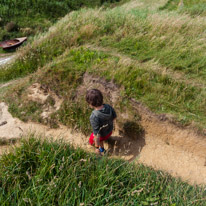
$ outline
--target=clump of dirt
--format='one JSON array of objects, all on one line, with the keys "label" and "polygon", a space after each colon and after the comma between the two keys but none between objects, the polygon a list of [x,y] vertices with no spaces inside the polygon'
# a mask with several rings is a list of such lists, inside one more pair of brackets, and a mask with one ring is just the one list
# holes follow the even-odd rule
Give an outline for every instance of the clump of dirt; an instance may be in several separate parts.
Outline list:
[{"label": "clump of dirt", "polygon": [[39,83],[35,83],[27,89],[28,96],[27,94],[27,96],[29,100],[39,103],[44,105],[43,109],[43,113],[41,115],[42,118],[45,119],[49,118],[50,115],[56,111],[59,110],[63,101],[64,100],[59,97],[53,92],[44,87],[40,84]]},{"label": "clump of dirt", "polygon": [[28,95],[27,95],[30,100],[43,104],[45,103],[49,95],[48,91],[44,88],[38,83],[36,83],[34,84],[27,89]]},{"label": "clump of dirt", "polygon": [[93,76],[90,75],[86,72],[83,77],[83,82],[81,86],[77,89],[77,92],[78,96],[84,95],[85,96],[87,90],[95,88],[97,88],[102,91],[105,95],[111,102],[111,103],[115,103],[119,101],[121,99],[119,91],[120,91],[120,88],[111,81],[106,81],[102,78],[97,77]]},{"label": "clump of dirt", "polygon": [[136,140],[143,136],[144,136],[144,130],[142,126],[141,126],[139,122],[134,122],[136,121],[127,120],[129,121],[125,121],[121,124],[120,122],[119,129],[120,133],[124,136],[125,136],[134,140]]}]

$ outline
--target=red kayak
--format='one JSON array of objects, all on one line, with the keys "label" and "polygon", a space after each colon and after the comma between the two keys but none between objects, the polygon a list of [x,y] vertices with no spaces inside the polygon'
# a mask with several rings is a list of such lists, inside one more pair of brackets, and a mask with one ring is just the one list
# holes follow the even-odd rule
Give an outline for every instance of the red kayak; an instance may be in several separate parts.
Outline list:
[{"label": "red kayak", "polygon": [[24,37],[20,38],[16,38],[11,40],[7,40],[2,42],[0,42],[0,47],[1,47],[5,50],[17,48],[19,46],[25,41],[27,40],[27,37]]}]

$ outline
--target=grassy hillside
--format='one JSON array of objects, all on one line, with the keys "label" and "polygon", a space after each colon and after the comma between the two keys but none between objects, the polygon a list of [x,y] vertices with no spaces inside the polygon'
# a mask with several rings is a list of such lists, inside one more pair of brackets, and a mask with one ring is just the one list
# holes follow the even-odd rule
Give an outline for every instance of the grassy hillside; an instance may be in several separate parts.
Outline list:
[{"label": "grassy hillside", "polygon": [[[29,84],[36,81],[56,92],[63,91],[60,95],[67,103],[68,97],[68,92],[74,94],[77,87],[81,84],[84,73],[87,72],[103,77],[107,80],[113,80],[117,85],[122,86],[121,94],[123,99],[133,98],[140,101],[149,106],[151,110],[157,113],[167,113],[173,115],[174,119],[185,125],[192,124],[204,130],[205,126],[205,98],[206,94],[205,89],[206,62],[205,49],[205,35],[204,31],[206,27],[205,21],[199,17],[193,18],[186,16],[173,13],[169,14],[158,10],[154,11],[138,7],[134,8],[130,7],[134,3],[132,2],[113,9],[102,10],[94,9],[86,9],[79,11],[73,12],[65,17],[57,23],[44,36],[37,36],[33,43],[19,51],[19,56],[13,65],[0,70],[0,81],[4,82],[36,72],[38,68],[43,72],[43,78],[41,73],[37,73],[34,79],[31,78]],[[15,89],[10,96],[6,95],[5,101],[10,102],[10,110],[14,115],[26,120],[31,119],[35,119],[42,122],[41,118],[33,117],[34,112],[30,112],[30,101],[26,101],[23,109],[20,106],[27,87]],[[58,119],[65,123],[72,119],[74,124],[78,124],[84,131],[87,120],[83,118],[82,123],[79,125],[77,116],[73,119],[73,114],[67,106],[63,104],[65,107],[60,108],[64,110]],[[28,117],[21,115],[28,102]],[[39,105],[32,107],[35,111],[41,113],[37,108],[43,108]],[[83,109],[85,104],[82,102],[82,109],[78,110],[81,114],[82,111],[89,113]],[[88,45],[92,45],[93,49],[87,49]],[[126,66],[123,59],[127,59]],[[54,113],[52,117],[58,118]],[[72,102],[74,98],[70,96]]]},{"label": "grassy hillside", "polygon": [[[206,63],[205,46],[206,38],[205,34],[206,24],[204,18],[195,15],[191,16],[170,7],[174,1],[157,0],[149,1],[137,0],[121,4],[114,8],[84,8],[80,10],[71,12],[57,22],[45,33],[36,35],[31,43],[18,50],[15,61],[11,64],[0,69],[0,86],[6,83],[14,83],[7,87],[0,87],[0,99],[8,104],[11,114],[25,122],[32,121],[48,125],[53,128],[57,128],[61,124],[77,129],[87,136],[91,130],[89,119],[91,111],[85,101],[85,91],[97,82],[104,94],[105,102],[113,105],[118,114],[117,125],[131,139],[144,138],[144,129],[141,124],[141,118],[133,103],[146,105],[154,114],[164,114],[175,124],[197,128],[205,135],[206,123],[205,109],[206,103]],[[21,146],[12,153],[2,156],[0,160],[0,199],[1,205],[25,205],[35,203],[45,205],[108,205],[205,205],[205,190],[199,187],[193,187],[174,179],[167,175],[153,170],[142,165],[134,165],[118,160],[104,158],[100,159],[79,149],[76,150],[63,142],[56,142],[40,141],[33,135],[31,139],[21,141]],[[34,90],[43,96],[44,100],[32,95]],[[58,109],[56,105],[58,101],[62,103]]]},{"label": "grassy hillside", "polygon": [[119,160],[113,160],[103,156],[100,160],[94,155],[85,152],[79,149],[76,150],[63,142],[54,142],[46,140],[41,141],[32,135],[27,139],[23,140],[20,147],[13,152],[0,158],[0,172],[1,176],[0,183],[0,202],[2,206],[7,205],[31,205],[35,204],[48,205],[138,205],[169,205],[173,206],[178,205],[186,206],[193,205],[203,206],[205,198],[206,192],[203,188],[190,186],[172,178],[168,175],[161,172],[157,172],[142,165],[135,165]]},{"label": "grassy hillside", "polygon": [[41,0],[36,1],[28,0],[21,1],[7,0],[0,0],[0,41],[11,38],[25,36],[30,36],[47,30],[55,21],[64,16],[68,13],[72,11],[77,10],[83,7],[98,7],[104,4],[108,6],[112,3],[119,2],[119,0],[69,0],[59,1],[53,0],[49,1]]}]

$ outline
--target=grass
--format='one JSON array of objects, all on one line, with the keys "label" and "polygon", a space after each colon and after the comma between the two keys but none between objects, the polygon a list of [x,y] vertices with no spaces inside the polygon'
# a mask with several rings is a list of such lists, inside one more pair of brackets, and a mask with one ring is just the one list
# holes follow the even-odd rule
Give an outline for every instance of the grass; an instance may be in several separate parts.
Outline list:
[{"label": "grass", "polygon": [[[52,89],[57,93],[65,92],[65,90],[75,89],[81,82],[81,78],[86,71],[99,75],[109,80],[113,79],[120,86],[124,86],[126,98],[134,98],[143,102],[155,112],[160,113],[169,113],[174,115],[174,117],[184,124],[195,122],[198,127],[205,129],[205,114],[204,110],[205,104],[205,91],[204,87],[206,70],[205,45],[204,43],[205,37],[204,31],[206,27],[205,23],[201,18],[197,17],[193,19],[188,16],[157,11],[156,12],[137,8],[124,12],[124,5],[113,9],[101,10],[87,9],[71,13],[61,20],[51,28],[49,32],[38,38],[30,45],[19,51],[19,57],[15,63],[9,67],[0,70],[0,81],[4,82],[18,77],[22,77],[35,72],[40,68],[44,71],[44,69],[50,67],[51,63],[58,61],[59,57],[63,55],[62,63],[58,63],[56,68],[51,66],[49,70],[51,74],[47,74],[40,83],[50,84],[47,82],[54,82]],[[111,50],[116,50],[120,56],[126,56],[132,60],[137,60],[140,64],[137,66],[131,65],[128,67],[118,64],[119,59],[115,57],[93,60],[88,64],[87,60],[93,52],[79,51],[71,49],[87,43],[108,48]],[[179,72],[180,77],[177,81],[175,75],[165,75],[160,72],[156,72],[150,67],[168,68],[170,71]],[[75,52],[68,54],[72,59],[68,60],[63,54],[70,49]],[[64,82],[70,82],[70,78],[76,79],[77,83],[71,84],[69,88]],[[195,85],[191,84],[192,81],[197,82],[201,82],[202,86]],[[63,122],[65,123],[65,119],[61,118]],[[191,80],[188,83],[185,79]]]},{"label": "grass", "polygon": [[[33,120],[31,121],[45,122],[40,116],[47,104],[53,105],[48,102],[41,105],[31,101],[27,96],[27,88],[34,82],[38,82],[45,88],[54,92],[64,100],[60,110],[52,114],[49,118],[50,126],[56,126],[59,122],[72,128],[75,127],[85,134],[88,134],[91,129],[89,122],[89,116],[91,111],[86,103],[84,98],[77,97],[78,89],[82,82],[85,71],[91,75],[98,76],[108,81],[113,80],[116,84],[124,87],[119,92],[121,93],[120,98],[128,100],[126,104],[121,107],[123,101],[116,102],[114,106],[118,113],[125,111],[129,112],[131,110],[135,113],[133,109],[129,109],[130,104],[129,99],[133,98],[144,103],[154,112],[172,114],[175,121],[179,121],[183,125],[188,125],[192,123],[201,130],[205,128],[205,109],[206,102],[204,101],[206,95],[205,88],[193,86],[182,81],[176,80],[168,75],[157,72],[150,69],[149,65],[135,64],[131,62],[125,65],[121,57],[117,57],[106,53],[80,47],[80,48],[69,50],[53,62],[43,68],[42,72],[37,72],[35,76],[27,86],[22,85],[19,88],[9,89],[5,95],[4,99],[9,105],[9,110],[13,116],[17,117],[24,121]],[[130,121],[138,122],[135,115],[130,115]],[[107,101],[110,102],[109,98]]]},{"label": "grass", "polygon": [[5,40],[25,36],[33,36],[38,33],[41,33],[48,30],[49,27],[55,22],[64,16],[68,13],[72,11],[77,10],[83,7],[93,7],[91,8],[99,7],[103,5],[106,7],[114,6],[124,3],[119,0],[110,1],[106,0],[76,0],[78,1],[72,0],[59,1],[53,0],[46,2],[43,0],[39,0],[34,3],[32,0],[26,0],[18,2],[11,0],[7,0],[0,3],[0,17],[1,15],[0,24],[0,40]]},{"label": "grass", "polygon": [[[46,124],[56,128],[60,123],[79,130],[86,135],[92,130],[89,123],[89,117],[91,110],[85,102],[83,93],[78,94],[85,73],[97,77],[106,83],[111,80],[118,86],[119,101],[114,106],[119,116],[123,113],[129,114],[128,119],[119,118],[121,126],[130,136],[139,132],[144,132],[139,122],[139,115],[130,104],[130,99],[133,98],[143,103],[156,113],[172,114],[175,121],[179,121],[183,125],[195,124],[197,128],[205,129],[206,125],[205,110],[206,101],[205,84],[206,63],[205,54],[205,31],[206,25],[203,17],[193,16],[193,17],[174,11],[149,10],[142,7],[132,7],[132,2],[115,8],[99,9],[82,9],[71,13],[53,25],[48,32],[35,36],[32,43],[19,50],[17,54],[17,60],[10,66],[0,69],[0,83],[32,74],[22,82],[8,88],[0,89],[1,100],[9,104],[9,110],[13,116],[17,117],[24,121],[34,121]],[[63,142],[54,142],[42,139],[36,139],[35,135],[30,134],[31,138],[23,140],[21,146],[12,153],[2,156],[0,160],[0,205],[84,205],[127,205],[205,205],[205,188],[191,186],[160,172],[155,171],[142,165],[135,165],[119,160],[109,159],[105,157],[99,160],[92,154],[87,153],[80,149],[76,150]],[[51,113],[46,120],[40,116],[46,107],[53,107],[55,103],[51,96],[43,105],[28,98],[28,88],[36,82],[42,85],[46,90],[54,92],[63,102],[60,109]],[[110,103],[111,99],[106,96],[106,102]],[[93,45],[93,49],[87,49],[88,45]],[[179,74],[180,78],[176,79],[175,73]]]},{"label": "grass", "polygon": [[[195,20],[185,16],[174,17],[164,13],[151,14],[144,10],[134,9],[127,13],[120,7],[114,9],[105,11],[89,10],[83,10],[79,12],[75,12],[63,19],[57,24],[43,37],[38,40],[31,46],[27,46],[20,57],[15,64],[5,70],[0,70],[0,81],[7,81],[14,78],[23,76],[36,71],[38,67],[41,67],[63,53],[67,49],[73,46],[78,46],[90,42],[100,45],[115,48],[121,53],[126,54],[142,62],[146,62],[152,59],[158,62],[160,66],[167,67],[173,70],[183,72],[189,78],[194,78],[205,79],[206,71],[205,72],[206,59],[204,54],[205,48],[204,40],[205,38],[204,31],[206,26],[202,19]],[[70,29],[67,29],[66,24],[68,24]]]},{"label": "grass", "polygon": [[[77,95],[79,86],[82,84],[83,76],[85,72],[96,73],[94,66],[101,66],[112,58],[112,57],[102,52],[94,51],[80,47],[79,49],[72,49],[66,52],[51,64],[45,66],[43,70],[38,72],[27,80],[17,86],[8,89],[1,98],[9,104],[9,111],[13,116],[25,121],[33,121],[50,125],[50,127],[57,127],[60,123],[69,127],[80,130],[83,134],[88,135],[91,131],[91,126],[89,122],[89,117],[92,111],[87,104],[84,95],[86,94]],[[49,101],[49,97],[44,103],[38,103],[32,100],[28,96],[29,92],[28,88],[35,82],[38,82],[44,88],[49,91],[53,91],[58,96],[63,99],[63,103],[58,111],[53,111],[45,120],[41,115],[45,108],[53,107],[55,103],[54,100]],[[127,108],[129,114],[132,111],[130,115],[131,127],[134,120],[137,125],[139,120],[138,116],[128,104],[120,101],[115,104],[116,110],[121,113],[123,111]],[[105,96],[105,101],[111,104],[111,100]],[[121,120],[122,125],[126,124],[128,120]],[[142,132],[138,126],[138,131]],[[132,133],[138,133],[136,130]]]},{"label": "grass", "polygon": [[[69,55],[61,57],[58,61],[49,66],[45,67],[44,72],[40,72],[38,76],[31,77],[29,82],[26,81],[13,89],[13,88],[7,92],[11,94],[6,100],[9,105],[9,110],[13,115],[13,116],[17,117],[23,121],[36,121],[42,123],[49,123],[51,127],[56,127],[58,122],[62,123],[67,126],[74,127],[80,129],[84,134],[88,134],[91,129],[89,122],[89,117],[91,110],[83,99],[78,98],[75,102],[74,99],[76,93],[76,89],[82,82],[83,75],[87,69],[90,65],[98,62],[102,59],[106,58],[107,55],[81,49],[79,51],[73,50],[70,51],[70,57]],[[40,116],[45,107],[54,106],[54,102],[48,101],[43,104],[38,103],[31,100],[27,97],[28,91],[28,87],[37,80],[44,88],[46,88],[49,90],[53,90],[57,95],[64,99],[63,105],[59,111],[54,113],[50,116],[49,120],[45,120]]]},{"label": "grass", "polygon": [[203,0],[183,0],[184,6],[180,7],[178,5],[180,2],[180,0],[168,0],[164,6],[160,7],[160,10],[162,10],[166,9],[170,11],[177,10],[179,10],[180,13],[186,13],[194,17],[199,15],[201,16],[205,16],[206,14],[206,2]]},{"label": "grass", "polygon": [[0,171],[1,175],[0,184],[0,201],[1,205],[31,205],[35,204],[48,205],[143,205],[187,205],[204,205],[205,192],[204,188],[189,185],[173,178],[168,175],[161,172],[157,172],[150,168],[140,165],[130,164],[121,160],[115,160],[105,157],[98,159],[95,155],[87,153],[80,149],[75,149],[62,141],[53,141],[47,140],[41,137],[41,140],[35,137],[35,135],[30,135],[29,138],[23,139],[20,146],[15,151],[0,158]]}]

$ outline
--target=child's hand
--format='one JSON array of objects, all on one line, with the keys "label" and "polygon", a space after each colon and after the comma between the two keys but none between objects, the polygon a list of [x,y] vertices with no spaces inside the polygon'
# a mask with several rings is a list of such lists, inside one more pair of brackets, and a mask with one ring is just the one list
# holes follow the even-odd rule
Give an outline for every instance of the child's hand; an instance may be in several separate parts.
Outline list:
[{"label": "child's hand", "polygon": [[96,147],[95,153],[99,155],[101,154],[99,148],[97,149]]}]

